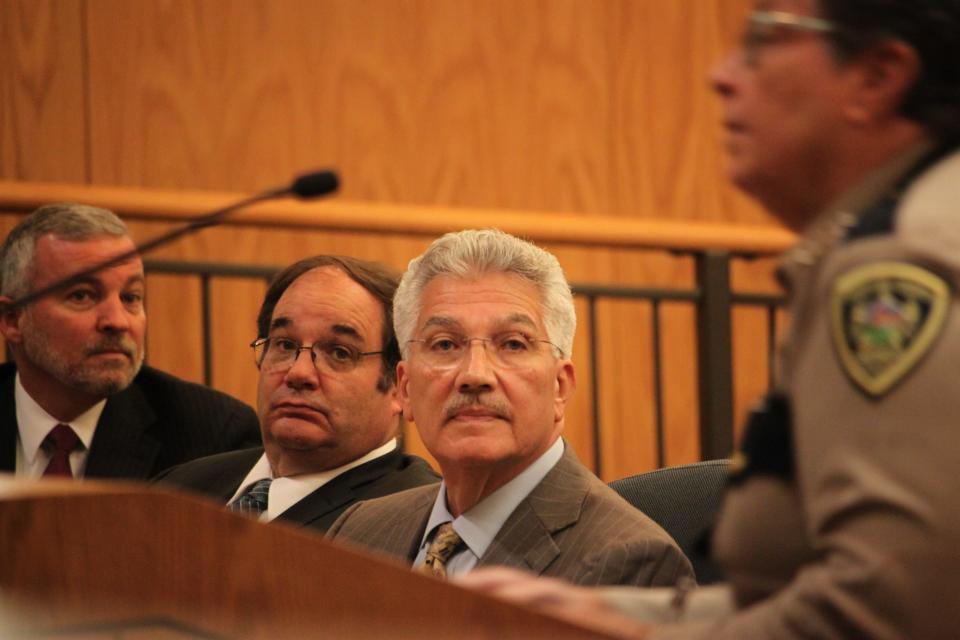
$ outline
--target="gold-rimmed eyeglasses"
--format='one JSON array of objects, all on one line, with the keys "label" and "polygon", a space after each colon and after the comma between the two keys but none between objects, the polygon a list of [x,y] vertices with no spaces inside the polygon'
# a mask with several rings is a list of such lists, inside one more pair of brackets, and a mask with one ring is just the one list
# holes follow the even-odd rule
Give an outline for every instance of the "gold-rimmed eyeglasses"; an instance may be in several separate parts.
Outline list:
[{"label": "gold-rimmed eyeglasses", "polygon": [[256,365],[263,371],[285,370],[291,368],[302,351],[309,351],[313,365],[338,373],[351,371],[357,366],[363,357],[382,354],[384,351],[373,351],[363,352],[351,345],[327,341],[319,341],[309,345],[304,345],[292,339],[283,337],[268,337],[255,340],[249,345],[253,348]]},{"label": "gold-rimmed eyeglasses", "polygon": [[557,357],[563,358],[563,351],[553,343],[545,339],[532,337],[520,332],[508,332],[488,338],[467,336],[445,332],[420,339],[415,339],[407,341],[416,349],[416,357],[420,358],[425,365],[437,369],[450,369],[459,366],[467,357],[474,342],[479,342],[484,346],[488,359],[494,366],[512,369],[529,367],[535,360],[554,349]]}]

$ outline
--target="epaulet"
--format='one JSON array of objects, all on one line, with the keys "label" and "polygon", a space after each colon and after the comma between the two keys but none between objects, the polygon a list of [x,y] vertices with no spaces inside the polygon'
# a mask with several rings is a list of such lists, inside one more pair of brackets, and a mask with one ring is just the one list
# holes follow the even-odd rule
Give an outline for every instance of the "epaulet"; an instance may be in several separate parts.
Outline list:
[{"label": "epaulet", "polygon": [[930,167],[948,154],[956,150],[956,144],[941,144],[924,156],[893,186],[888,194],[862,211],[857,217],[857,223],[848,229],[843,239],[844,243],[871,236],[892,234],[896,225],[896,216],[901,198],[913,182]]}]

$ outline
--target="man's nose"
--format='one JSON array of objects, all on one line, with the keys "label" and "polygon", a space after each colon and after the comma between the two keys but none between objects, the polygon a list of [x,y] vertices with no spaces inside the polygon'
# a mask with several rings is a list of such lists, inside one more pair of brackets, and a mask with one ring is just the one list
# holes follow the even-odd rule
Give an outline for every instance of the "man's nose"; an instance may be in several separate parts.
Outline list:
[{"label": "man's nose", "polygon": [[714,65],[708,75],[708,84],[713,91],[722,97],[729,97],[733,92],[735,79],[737,70],[743,63],[743,52],[736,52],[728,56]]},{"label": "man's nose", "polygon": [[313,360],[312,352],[308,349],[303,349],[297,353],[293,362],[285,376],[285,383],[292,388],[299,389],[316,389],[319,385],[319,372]]},{"label": "man's nose", "polygon": [[458,385],[460,391],[465,392],[489,391],[495,387],[497,383],[495,367],[487,348],[488,342],[481,340],[471,340],[463,360],[460,365]]},{"label": "man's nose", "polygon": [[130,330],[132,318],[131,314],[123,302],[119,297],[107,297],[97,307],[98,316],[97,321],[97,326],[98,330],[106,332],[121,332]]}]

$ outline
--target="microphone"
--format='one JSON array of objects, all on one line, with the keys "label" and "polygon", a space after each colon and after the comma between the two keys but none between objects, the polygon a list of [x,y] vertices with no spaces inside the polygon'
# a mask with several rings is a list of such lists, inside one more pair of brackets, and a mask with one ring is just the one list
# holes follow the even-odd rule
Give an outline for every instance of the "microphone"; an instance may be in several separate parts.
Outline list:
[{"label": "microphone", "polygon": [[302,175],[295,179],[289,188],[290,192],[300,198],[305,199],[321,196],[337,190],[339,186],[339,180],[337,174],[331,171],[318,171],[311,173]]},{"label": "microphone", "polygon": [[336,191],[339,187],[339,178],[334,171],[317,171],[299,176],[289,185],[268,190],[241,200],[194,219],[185,225],[160,235],[132,249],[31,293],[25,295],[2,306],[0,312],[8,312],[22,307],[56,291],[70,286],[101,270],[123,262],[169,243],[183,236],[205,228],[217,225],[230,214],[238,210],[259,202],[289,196],[295,196],[301,199],[309,199],[319,197]]}]

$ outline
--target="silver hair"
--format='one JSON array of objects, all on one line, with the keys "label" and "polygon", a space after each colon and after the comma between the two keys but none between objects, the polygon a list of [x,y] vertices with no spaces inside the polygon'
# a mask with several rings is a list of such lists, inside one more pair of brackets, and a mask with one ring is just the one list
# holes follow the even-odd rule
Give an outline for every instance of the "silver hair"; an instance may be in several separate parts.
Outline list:
[{"label": "silver hair", "polygon": [[432,279],[441,275],[467,276],[477,274],[504,272],[515,274],[533,283],[541,293],[542,315],[549,340],[562,351],[562,356],[568,358],[572,355],[573,341],[576,328],[576,315],[570,286],[556,257],[533,244],[496,229],[483,229],[449,233],[434,241],[423,254],[410,262],[395,295],[393,304],[395,329],[403,357],[407,357],[408,341],[412,339],[419,313],[420,302],[423,290]]},{"label": "silver hair", "polygon": [[56,203],[42,206],[19,222],[11,231],[0,249],[0,295],[16,298],[28,293],[33,274],[33,262],[36,242],[43,235],[52,234],[62,239],[80,241],[99,236],[128,236],[129,232],[124,222],[111,211],[97,207],[74,203]]}]

